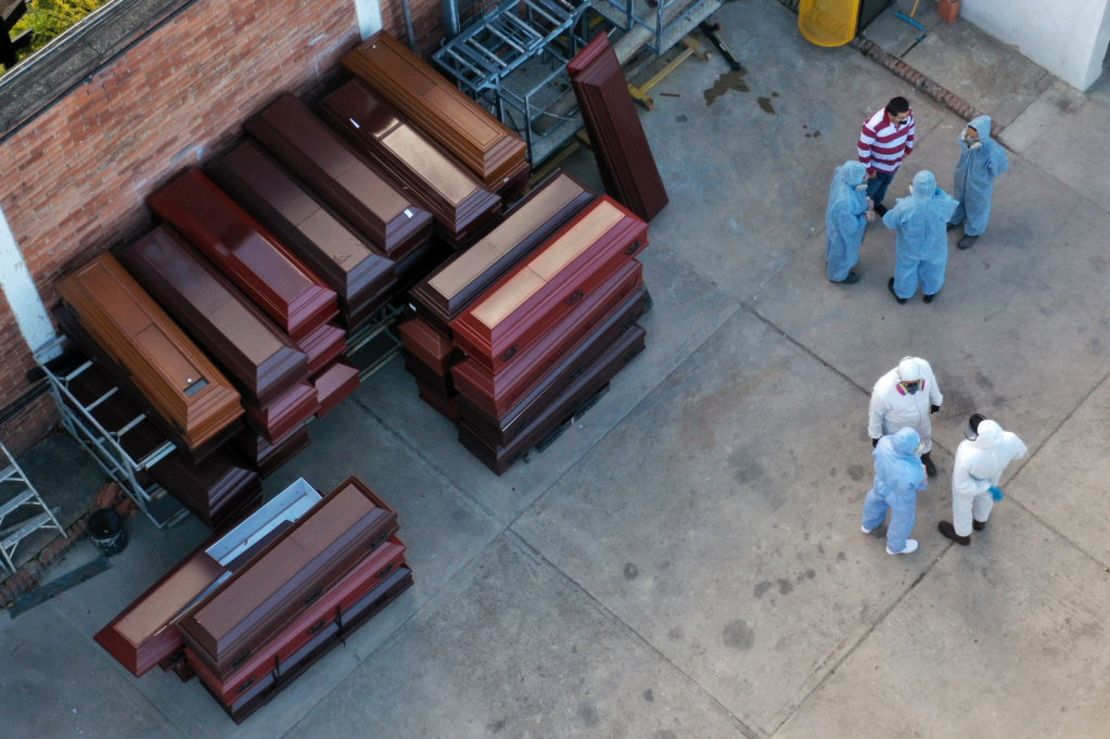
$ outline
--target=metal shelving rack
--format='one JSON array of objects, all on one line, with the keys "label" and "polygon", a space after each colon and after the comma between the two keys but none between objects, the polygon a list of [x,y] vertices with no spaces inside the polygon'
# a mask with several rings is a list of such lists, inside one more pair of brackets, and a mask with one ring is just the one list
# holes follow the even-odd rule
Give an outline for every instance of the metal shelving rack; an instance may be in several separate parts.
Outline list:
[{"label": "metal shelving rack", "polygon": [[593,9],[626,33],[638,28],[647,30],[650,35],[645,45],[658,55],[667,51],[723,5],[723,0],[593,0]]}]

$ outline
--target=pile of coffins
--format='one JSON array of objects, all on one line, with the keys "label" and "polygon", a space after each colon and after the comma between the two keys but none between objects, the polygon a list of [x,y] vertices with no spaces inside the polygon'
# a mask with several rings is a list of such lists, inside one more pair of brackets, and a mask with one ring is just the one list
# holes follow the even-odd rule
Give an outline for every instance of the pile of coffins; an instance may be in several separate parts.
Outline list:
[{"label": "pile of coffins", "polygon": [[194,675],[235,721],[241,721],[412,584],[395,512],[356,477],[352,477],[323,497],[301,478],[223,535],[206,542],[145,592],[95,636],[96,641],[137,677],[160,665],[187,681]]}]

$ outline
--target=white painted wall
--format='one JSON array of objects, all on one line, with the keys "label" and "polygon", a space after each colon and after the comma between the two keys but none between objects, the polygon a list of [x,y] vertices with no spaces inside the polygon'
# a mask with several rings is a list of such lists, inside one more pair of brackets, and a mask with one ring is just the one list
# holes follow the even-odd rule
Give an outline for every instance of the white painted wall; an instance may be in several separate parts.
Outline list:
[{"label": "white painted wall", "polygon": [[[55,337],[55,331],[20,250],[4,214],[0,210],[0,287],[13,313],[21,333],[28,346],[35,351]],[[42,359],[48,359],[59,352],[54,351],[50,353],[43,352]]]},{"label": "white painted wall", "polygon": [[1110,20],[1107,11],[1109,0],[962,0],[961,16],[1004,42],[1015,45],[1020,52],[1079,90],[1085,90],[1097,80],[1102,71],[1102,64],[1110,37]]},{"label": "white painted wall", "polygon": [[375,33],[381,30],[382,26],[382,20],[380,4],[379,0],[354,0],[355,9],[361,38],[365,40]]}]

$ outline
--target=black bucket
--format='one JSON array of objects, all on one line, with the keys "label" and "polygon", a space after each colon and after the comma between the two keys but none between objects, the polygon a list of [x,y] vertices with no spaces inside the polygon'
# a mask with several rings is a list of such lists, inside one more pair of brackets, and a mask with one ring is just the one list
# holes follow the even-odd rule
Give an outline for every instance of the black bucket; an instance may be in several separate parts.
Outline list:
[{"label": "black bucket", "polygon": [[115,510],[106,508],[96,510],[90,515],[86,526],[91,539],[104,555],[111,556],[118,554],[126,548],[128,541],[128,536],[123,524],[123,520]]}]

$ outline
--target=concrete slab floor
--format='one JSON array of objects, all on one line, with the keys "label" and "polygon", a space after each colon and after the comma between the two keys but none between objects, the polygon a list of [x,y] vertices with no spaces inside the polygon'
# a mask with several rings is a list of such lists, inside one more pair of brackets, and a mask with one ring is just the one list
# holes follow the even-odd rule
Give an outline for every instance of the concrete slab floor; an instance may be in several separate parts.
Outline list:
[{"label": "concrete slab floor", "polygon": [[[301,474],[323,488],[357,472],[397,506],[417,581],[413,589],[241,727],[234,727],[200,687],[156,670],[136,681],[91,641],[91,635],[208,534],[193,520],[161,533],[139,518],[128,523],[132,542],[110,570],[11,622],[0,617],[0,707],[15,736],[172,736],[687,737],[924,735],[1098,735],[1110,721],[1106,671],[1105,503],[1108,303],[1105,287],[1107,148],[1089,146],[1101,98],[1083,98],[1047,144],[1040,120],[1056,99],[1042,96],[1010,128],[1026,138],[996,196],[992,227],[971,252],[952,251],[948,285],[935,303],[896,305],[885,290],[893,238],[877,224],[864,244],[862,284],[846,289],[824,281],[823,215],[832,167],[853,156],[859,123],[894,94],[908,94],[920,118],[918,149],[890,193],[903,193],[913,171],[928,166],[948,188],[961,122],[849,49],[818,50],[799,40],[793,15],[774,0],[735,0],[717,12],[727,41],[750,71],[726,78],[722,60],[688,61],[663,84],[655,111],[642,117],[673,200],[654,223],[644,262],[656,309],[644,319],[649,347],[613,384],[607,396],[549,449],[497,479],[456,444],[453,428],[418,400],[411,380],[395,361],[332,415],[312,427],[313,445],[266,485],[272,491]],[[881,532],[859,533],[860,503],[872,479],[865,427],[868,388],[903,355],[913,351],[932,359],[947,402],[934,421],[940,475],[920,500],[916,532],[923,550],[906,558],[885,555]],[[967,413],[984,408],[1027,439],[1031,455],[1008,471],[1005,500],[970,548],[952,546],[934,530],[949,508],[947,476]],[[956,50],[936,60],[990,87]],[[597,176],[580,156],[571,169]],[[1058,167],[1082,165],[1083,181]]]}]

